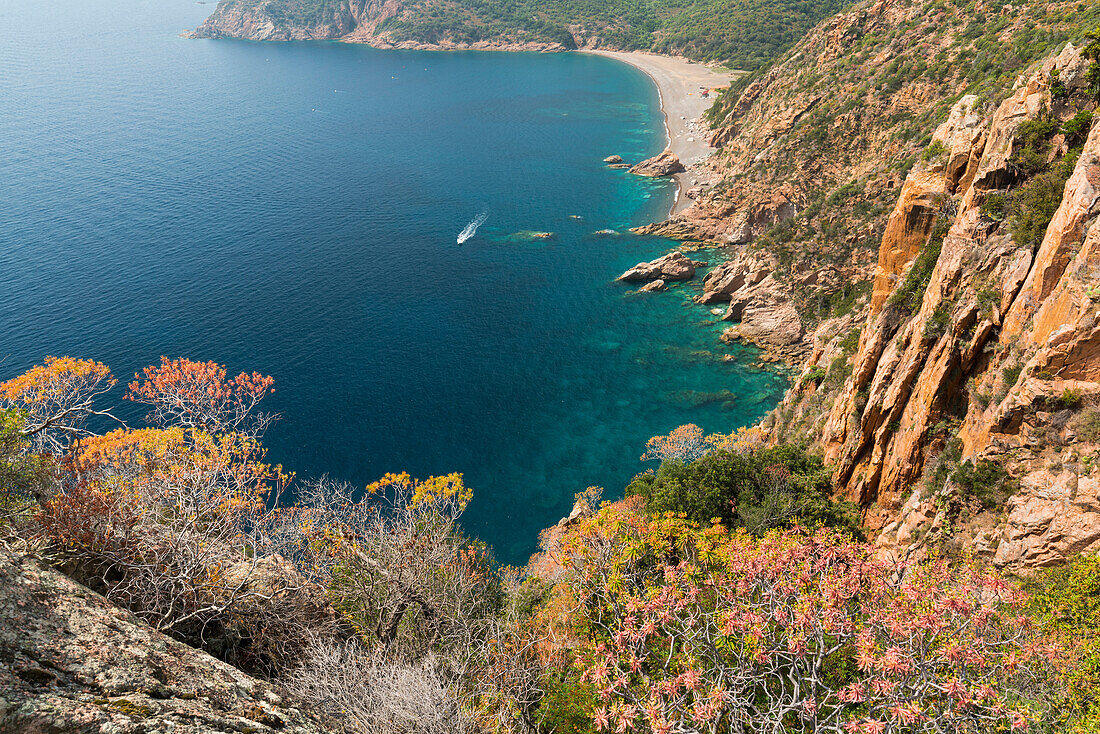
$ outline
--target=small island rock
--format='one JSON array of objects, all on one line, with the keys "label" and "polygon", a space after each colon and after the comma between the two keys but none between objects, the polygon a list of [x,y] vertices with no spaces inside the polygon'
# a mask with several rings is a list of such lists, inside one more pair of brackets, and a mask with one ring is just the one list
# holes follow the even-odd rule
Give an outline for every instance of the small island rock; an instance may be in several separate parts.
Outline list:
[{"label": "small island rock", "polygon": [[651,177],[659,177],[670,176],[686,170],[680,159],[667,148],[661,154],[641,162],[631,168],[629,172],[639,175]]},{"label": "small island rock", "polygon": [[611,155],[602,160],[604,163],[611,164],[619,164],[623,163],[623,158],[618,155]]},{"label": "small island rock", "polygon": [[617,279],[621,281],[634,282],[645,282],[660,279],[667,281],[674,281],[687,280],[693,277],[695,273],[695,267],[692,261],[679,251],[675,251],[653,261],[640,263],[627,271]]},{"label": "small island rock", "polygon": [[658,292],[667,290],[668,288],[666,281],[662,279],[657,279],[642,286],[637,290],[640,292]]}]

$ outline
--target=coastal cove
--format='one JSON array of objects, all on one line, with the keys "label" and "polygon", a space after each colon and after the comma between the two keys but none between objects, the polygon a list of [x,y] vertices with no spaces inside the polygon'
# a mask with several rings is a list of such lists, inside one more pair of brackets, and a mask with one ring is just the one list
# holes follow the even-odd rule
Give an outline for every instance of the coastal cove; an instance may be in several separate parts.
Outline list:
[{"label": "coastal cove", "polygon": [[[675,197],[675,184],[631,175],[601,163],[611,153],[633,163],[661,152],[667,139],[656,87],[642,71],[601,55],[381,50],[338,42],[263,43],[178,38],[213,8],[185,0],[149,3],[64,0],[48,8],[20,0],[0,10],[0,96],[15,112],[0,119],[0,194],[9,205],[0,218],[0,352],[4,376],[15,375],[50,353],[94,357],[109,364],[121,381],[162,355],[208,359],[274,376],[277,388],[267,407],[282,415],[267,437],[270,459],[306,478],[325,474],[363,486],[389,470],[423,476],[459,471],[475,492],[465,525],[509,563],[522,563],[535,548],[538,532],[569,512],[575,493],[598,483],[613,497],[645,466],[638,460],[647,438],[689,422],[724,433],[757,420],[781,400],[788,379],[760,364],[757,349],[718,341],[724,325],[710,308],[692,303],[699,279],[662,294],[639,294],[613,279],[632,265],[664,254],[674,242],[628,234],[629,228],[665,218]],[[466,243],[456,244],[457,234],[484,212],[484,223]],[[122,402],[125,418],[138,422],[143,411]],[[717,254],[700,249],[690,257],[713,262]]]}]

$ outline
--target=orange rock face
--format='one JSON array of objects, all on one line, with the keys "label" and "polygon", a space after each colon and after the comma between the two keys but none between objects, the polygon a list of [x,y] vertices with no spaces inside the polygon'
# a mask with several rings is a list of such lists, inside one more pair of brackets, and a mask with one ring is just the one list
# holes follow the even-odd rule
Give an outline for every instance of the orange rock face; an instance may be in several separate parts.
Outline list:
[{"label": "orange rock face", "polygon": [[[961,99],[936,134],[943,158],[922,163],[907,178],[882,240],[869,312],[849,376],[822,429],[822,443],[842,492],[863,506],[865,523],[884,552],[903,554],[930,537],[948,537],[1018,571],[1058,562],[1075,553],[1100,549],[1100,474],[1085,457],[1100,431],[1079,436],[1073,426],[1084,425],[1100,396],[1100,231],[1100,125],[1090,132],[1037,252],[1016,244],[1008,226],[982,214],[981,203],[996,192],[1020,185],[1012,157],[1021,144],[1020,125],[1053,107],[1047,80],[1056,67],[1072,89],[1084,72],[1080,57],[1072,45],[1018,87],[987,122],[975,118],[970,97]],[[1006,498],[967,496],[975,487],[961,487],[950,472],[933,482],[927,468],[945,445],[956,445],[962,461],[994,461],[1014,478],[1012,494]],[[950,225],[916,312],[903,314],[890,300],[930,237],[936,216],[950,216]]]}]

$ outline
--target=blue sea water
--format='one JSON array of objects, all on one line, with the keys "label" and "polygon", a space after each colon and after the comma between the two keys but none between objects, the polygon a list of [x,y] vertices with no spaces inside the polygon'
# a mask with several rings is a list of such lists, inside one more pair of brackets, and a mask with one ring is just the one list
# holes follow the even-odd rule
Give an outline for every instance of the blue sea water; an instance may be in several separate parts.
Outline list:
[{"label": "blue sea water", "polygon": [[[383,51],[335,43],[268,44],[181,39],[214,8],[191,0],[3,0],[0,14],[0,378],[16,374],[50,354],[92,356],[109,364],[122,381],[163,354],[211,360],[275,376],[277,389],[268,406],[283,416],[267,436],[271,458],[304,477],[325,473],[363,485],[390,470],[423,476],[461,470],[476,494],[464,523],[509,562],[522,562],[536,547],[537,532],[569,512],[575,492],[599,484],[613,497],[644,467],[639,460],[647,437],[691,421],[710,431],[728,431],[758,419],[780,399],[786,378],[755,366],[753,349],[719,345],[716,317],[689,300],[697,284],[639,296],[612,280],[627,267],[666,252],[674,243],[654,238],[593,236],[662,218],[675,194],[672,185],[605,168],[600,159],[615,152],[632,161],[657,153],[666,142],[656,90],[642,72],[596,56]],[[485,222],[470,240],[458,246],[457,233],[484,211]],[[545,242],[521,233],[554,232]]]}]

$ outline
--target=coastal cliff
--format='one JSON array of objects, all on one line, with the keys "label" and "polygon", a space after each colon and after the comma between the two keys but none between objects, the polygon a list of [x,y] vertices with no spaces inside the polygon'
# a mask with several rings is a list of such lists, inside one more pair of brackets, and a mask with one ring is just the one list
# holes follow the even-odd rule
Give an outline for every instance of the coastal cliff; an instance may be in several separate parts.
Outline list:
[{"label": "coastal cliff", "polygon": [[[931,142],[941,153],[909,174],[882,241],[868,316],[848,376],[820,432],[827,459],[836,464],[838,487],[865,508],[865,527],[876,532],[881,547],[900,549],[924,537],[948,535],[1014,569],[1049,565],[1100,547],[1100,484],[1091,467],[1098,437],[1091,429],[1100,392],[1100,341],[1094,290],[1100,270],[1097,230],[1092,226],[1100,210],[1100,127],[1076,129],[1072,137],[1059,132],[1074,118],[1091,122],[1092,103],[1082,94],[1087,63],[1071,44],[1022,83],[988,118],[974,114],[974,97],[962,97]],[[932,262],[926,288],[912,276]],[[1024,232],[1024,217],[1039,219],[1037,233]],[[1039,187],[1052,193],[1044,202],[1031,197]],[[1006,194],[1015,202],[1011,215],[1003,210]],[[1042,159],[1037,171],[1028,169],[1032,154]],[[1050,218],[1039,207],[1057,208]],[[1061,88],[1052,95],[1052,78]]]},{"label": "coastal cliff", "polygon": [[476,49],[554,51],[580,49],[641,50],[681,56],[695,60],[720,62],[732,68],[748,70],[760,68],[788,48],[806,31],[843,5],[839,0],[809,3],[798,0],[745,0],[736,6],[702,1],[683,3],[672,0],[647,0],[625,3],[614,0],[586,0],[580,3],[563,0],[484,0],[477,2],[414,0],[220,0],[212,15],[190,34],[198,39],[231,37],[265,41],[336,39],[384,48],[423,49]]},{"label": "coastal cliff", "polygon": [[240,38],[259,41],[340,40],[384,48],[452,50],[457,49],[560,51],[577,47],[570,36],[562,35],[556,40],[523,31],[498,37],[478,39],[447,33],[431,40],[410,38],[385,30],[388,23],[417,18],[420,10],[417,3],[400,0],[347,0],[309,5],[273,0],[250,2],[243,0],[222,0],[213,14],[189,35],[195,38]]},{"label": "coastal cliff", "polygon": [[[729,300],[732,321],[756,308],[773,315],[796,309],[805,329],[768,330],[754,340],[803,366],[799,379],[767,423],[775,440],[808,439],[818,444],[831,464],[838,493],[862,507],[863,523],[883,552],[904,554],[934,543],[970,548],[1015,571],[1061,563],[1075,554],[1100,548],[1100,487],[1093,471],[1100,385],[1095,299],[1098,270],[1094,221],[1100,210],[1100,128],[1090,129],[1095,102],[1084,86],[1089,63],[1071,43],[1020,77],[997,107],[975,94],[958,96],[903,179],[888,169],[859,184],[854,195],[870,203],[891,190],[896,201],[885,221],[858,217],[835,192],[819,202],[787,180],[773,190],[733,173],[686,215],[648,230],[684,237],[736,241],[731,258],[709,275],[703,302]],[[858,301],[843,312],[806,313],[801,288],[836,291],[835,279],[865,279]],[[743,176],[753,169],[737,168],[740,148],[804,113],[798,111],[768,125],[732,133],[719,127],[715,137],[730,136],[720,162]],[[863,248],[852,248],[852,229],[865,226]],[[751,88],[740,95],[750,117],[760,101],[744,102]],[[789,242],[797,245],[793,260],[783,264]],[[805,110],[813,100],[795,101],[794,110]],[[764,151],[782,149],[782,137]],[[790,223],[812,218],[802,229]]]},{"label": "coastal cliff", "polygon": [[721,148],[703,167],[710,184],[693,193],[694,206],[670,219],[635,230],[680,240],[725,243],[726,259],[706,274],[699,303],[726,303],[727,335],[752,341],[801,371],[783,402],[764,423],[774,443],[809,441],[833,467],[836,492],[861,507],[863,525],[883,553],[901,556],[934,546],[971,549],[1016,572],[1063,563],[1076,554],[1100,549],[1100,493],[1093,469],[1100,425],[1100,371],[1094,219],[1098,212],[1098,132],[1091,127],[1097,101],[1086,79],[1090,62],[1073,43],[1100,21],[1096,7],[1068,14],[1069,4],[1025,4],[992,10],[944,4],[932,12],[905,0],[878,0],[855,5],[818,26],[766,71],[724,94],[709,114],[713,143]]},{"label": "coastal cliff", "polygon": [[[696,175],[707,184],[691,192],[695,204],[666,221],[642,227],[635,231],[681,240],[725,243],[728,259],[704,298],[708,302],[741,302],[751,313],[797,312],[802,328],[789,328],[780,339],[768,329],[745,328],[742,335],[798,366],[814,351],[815,331],[824,326],[830,338],[851,328],[846,321],[856,313],[858,321],[872,297],[879,247],[906,177],[925,156],[932,135],[963,95],[972,95],[974,108],[966,113],[985,118],[1032,66],[1100,21],[1100,9],[1088,6],[1082,13],[1071,3],[1025,3],[1003,8],[973,8],[961,3],[940,3],[932,13],[911,0],[864,0],[820,23],[766,70],[744,79],[722,95],[708,114],[712,141],[719,149]],[[745,290],[736,273],[767,271],[768,285]]]}]

